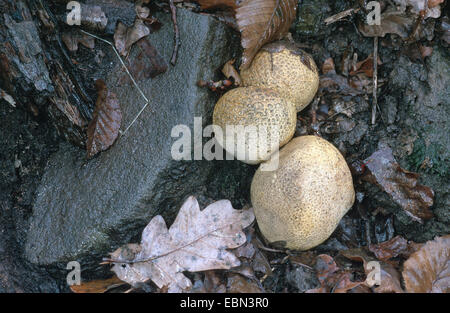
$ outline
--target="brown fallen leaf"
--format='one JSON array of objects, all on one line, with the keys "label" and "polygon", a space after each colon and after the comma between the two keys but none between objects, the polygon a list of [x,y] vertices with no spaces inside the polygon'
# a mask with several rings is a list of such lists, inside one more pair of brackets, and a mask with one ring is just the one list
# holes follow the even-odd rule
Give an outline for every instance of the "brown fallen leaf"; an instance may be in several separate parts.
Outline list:
[{"label": "brown fallen leaf", "polygon": [[241,33],[241,43],[244,50],[242,58],[242,62],[241,69],[245,69],[249,67],[254,57],[261,47],[267,43],[282,39],[288,32],[290,27],[296,16],[298,0],[242,0],[238,5],[236,12],[236,20]]},{"label": "brown fallen leaf", "polygon": [[369,245],[369,249],[379,260],[386,261],[390,259],[399,255],[405,254],[408,250],[408,244],[407,240],[400,236],[396,236],[390,240],[377,244],[373,244]]},{"label": "brown fallen leaf", "polygon": [[399,164],[395,161],[391,148],[384,148],[373,153],[369,158],[364,161],[370,173],[362,178],[368,181],[379,185],[384,191],[390,195],[395,202],[403,208],[405,212],[415,220],[421,223],[425,220],[432,218],[433,214],[429,209],[433,204],[434,193],[432,189],[418,183],[419,174],[407,171],[401,168]]},{"label": "brown fallen leaf", "polygon": [[127,55],[130,47],[136,42],[142,38],[150,34],[150,30],[144,23],[141,19],[136,19],[134,24],[132,27],[128,27],[124,24],[122,22],[118,22],[114,36],[114,43],[116,48],[119,53],[123,56]]},{"label": "brown fallen leaf", "polygon": [[329,57],[331,58],[327,58],[324,62],[321,69],[322,73],[322,74],[326,74],[330,72],[332,73],[336,73],[335,70],[335,64],[333,58]]},{"label": "brown fallen leaf", "polygon": [[122,280],[118,279],[116,275],[110,278],[103,280],[97,280],[86,282],[82,282],[81,285],[76,285],[70,286],[71,291],[75,293],[103,293],[114,287],[125,284]]},{"label": "brown fallen leaf", "polygon": [[70,30],[72,31],[65,32],[61,35],[62,39],[69,51],[73,52],[78,50],[78,44],[81,44],[86,47],[91,49],[95,48],[95,38],[92,37],[86,34],[81,33],[77,30]]},{"label": "brown fallen leaf", "polygon": [[411,255],[409,259],[405,262],[402,274],[405,282],[405,288],[407,292],[414,293],[450,293],[450,235],[435,238],[433,241],[429,241],[420,249]]},{"label": "brown fallen leaf", "polygon": [[370,275],[373,269],[373,268],[368,266],[368,263],[373,261],[377,262],[380,266],[380,285],[374,288],[375,293],[402,293],[404,292],[401,286],[400,279],[400,275],[394,267],[390,264],[381,261],[377,261],[374,257],[370,256],[365,248],[356,248],[352,249],[340,251],[340,254],[351,260],[358,261],[363,263],[364,270],[366,275]]},{"label": "brown fallen leaf", "polygon": [[122,114],[116,95],[108,90],[103,80],[96,80],[96,87],[98,95],[95,107],[93,114],[93,118],[90,122],[87,129],[87,141],[86,145],[87,151],[87,157],[88,159],[100,152],[106,150],[114,143],[118,136],[121,124]]},{"label": "brown fallen leaf", "polygon": [[306,293],[345,293],[350,290],[364,283],[362,282],[355,282],[351,281],[352,274],[350,272],[342,270],[338,267],[334,260],[331,256],[324,254],[320,254],[317,258],[315,267],[317,272],[317,277],[320,283],[321,287],[314,289],[307,290]]},{"label": "brown fallen leaf", "polygon": [[[356,64],[356,69],[349,72],[350,75],[353,76],[359,73],[363,73],[368,77],[372,78],[374,69],[373,55],[368,56],[365,60],[361,61]],[[378,65],[382,65],[382,61],[378,58],[378,62],[377,63]]]},{"label": "brown fallen leaf", "polygon": [[358,27],[359,31],[366,37],[383,37],[387,34],[395,34],[403,38],[408,38],[413,26],[415,20],[413,16],[408,15],[405,13],[394,11],[396,12],[386,12],[381,15],[381,24],[369,25],[365,23],[360,23]]},{"label": "brown fallen leaf", "polygon": [[184,271],[195,272],[216,269],[229,269],[240,265],[239,259],[232,253],[227,250],[239,247],[247,241],[243,229],[249,226],[254,221],[254,213],[250,210],[235,210],[228,200],[217,201],[201,211],[197,200],[190,196],[182,206],[176,219],[169,230],[161,216],[154,217],[143,231],[141,245],[126,246],[118,249],[111,254],[110,262],[114,264],[112,269],[120,279],[132,285],[136,285],[150,279],[160,288],[168,285],[168,292],[178,292],[187,291],[192,288],[192,283],[183,273]]},{"label": "brown fallen leaf", "polygon": [[[148,38],[144,38],[136,43],[136,49],[140,52],[133,58],[128,58],[126,62],[128,68],[132,76],[136,81],[140,81],[146,79],[153,78],[161,74],[166,72],[168,68],[167,64],[163,57],[159,54],[156,48],[152,46]],[[120,85],[128,84],[132,84],[131,80],[127,73],[124,73],[119,82]]]},{"label": "brown fallen leaf", "polygon": [[236,0],[196,0],[196,1],[200,6],[201,10],[206,10],[220,8],[230,8],[234,10],[237,8]]},{"label": "brown fallen leaf", "polygon": [[234,82],[235,85],[238,86],[242,85],[242,81],[240,75],[237,71],[233,64],[234,64],[235,60],[233,59],[232,59],[225,63],[225,64],[222,69],[222,72],[228,79],[233,78]]},{"label": "brown fallen leaf", "polygon": [[228,276],[227,285],[227,292],[230,293],[261,293],[266,291],[261,287],[253,280],[244,277],[238,274],[231,274]]}]

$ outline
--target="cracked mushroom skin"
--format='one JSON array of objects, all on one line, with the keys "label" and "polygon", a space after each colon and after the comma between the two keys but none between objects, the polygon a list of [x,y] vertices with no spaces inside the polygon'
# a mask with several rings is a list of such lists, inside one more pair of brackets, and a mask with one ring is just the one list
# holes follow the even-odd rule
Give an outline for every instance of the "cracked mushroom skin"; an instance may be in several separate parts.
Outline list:
[{"label": "cracked mushroom skin", "polygon": [[279,167],[273,171],[261,171],[261,166],[256,172],[251,185],[251,199],[257,222],[262,233],[270,243],[283,243],[286,248],[294,250],[307,250],[324,242],[333,232],[341,219],[353,205],[355,196],[351,173],[345,160],[339,151],[329,142],[316,136],[303,136],[295,138],[282,149],[279,154]]},{"label": "cracked mushroom skin", "polygon": [[[238,159],[248,164],[258,164],[268,159],[273,152],[278,151],[279,147],[283,146],[293,137],[296,126],[296,113],[292,103],[280,96],[278,92],[267,88],[251,87],[241,87],[231,90],[224,94],[215,105],[213,116],[213,125],[221,127],[224,136],[215,136],[218,142],[230,155],[239,156]],[[239,130],[237,137],[233,131],[228,131],[230,126],[248,128],[255,127],[256,131],[256,142],[250,141],[248,136],[246,136],[245,147],[245,151],[237,149],[238,140],[243,138],[243,132]],[[261,148],[260,143],[263,136],[267,136],[267,144],[266,149]],[[249,153],[250,149],[257,149],[259,152],[256,157],[251,157]],[[267,129],[267,134],[260,130]],[[244,158],[242,152],[246,153]],[[279,140],[276,139],[278,135]]]},{"label": "cracked mushroom skin", "polygon": [[305,108],[313,99],[319,87],[319,76],[317,67],[312,57],[307,53],[302,50],[295,44],[284,41],[279,41],[264,46],[255,57],[249,68],[241,70],[241,76],[244,86],[253,86],[264,87],[276,90],[283,96],[288,98],[296,107],[296,111],[299,112]]}]

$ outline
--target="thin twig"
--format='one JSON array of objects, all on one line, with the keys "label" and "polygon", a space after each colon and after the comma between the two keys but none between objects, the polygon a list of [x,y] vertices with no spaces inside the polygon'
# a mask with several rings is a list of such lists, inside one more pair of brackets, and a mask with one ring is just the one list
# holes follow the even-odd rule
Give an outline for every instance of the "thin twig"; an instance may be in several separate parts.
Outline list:
[{"label": "thin twig", "polygon": [[376,121],[376,115],[378,103],[377,98],[377,90],[378,86],[377,75],[378,53],[378,37],[374,37],[374,41],[373,62],[373,94],[372,113],[372,117],[371,121],[372,125],[374,125]]},{"label": "thin twig", "polygon": [[131,74],[128,69],[125,63],[115,47],[114,44],[100,37],[80,29],[80,31],[107,44],[111,46],[117,57],[121,63],[125,70],[127,74],[142,97],[144,99],[145,103],[143,107],[142,108],[129,125],[124,131],[119,133],[123,136],[130,128],[136,121],[149,104],[149,100],[148,99]]},{"label": "thin twig", "polygon": [[358,12],[360,8],[356,9],[352,8],[338,13],[325,19],[324,21],[327,26],[331,24],[341,20],[346,17]]},{"label": "thin twig", "polygon": [[171,65],[175,66],[177,59],[179,46],[181,45],[180,38],[179,30],[177,20],[177,9],[174,3],[174,0],[169,0],[171,15],[172,20],[174,29],[174,46],[171,61]]}]

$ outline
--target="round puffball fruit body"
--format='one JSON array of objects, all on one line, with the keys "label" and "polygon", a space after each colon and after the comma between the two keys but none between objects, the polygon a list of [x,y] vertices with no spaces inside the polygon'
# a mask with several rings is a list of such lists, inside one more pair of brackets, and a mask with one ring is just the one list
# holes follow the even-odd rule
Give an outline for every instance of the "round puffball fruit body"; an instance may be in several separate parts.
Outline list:
[{"label": "round puffball fruit body", "polygon": [[325,241],[333,232],[341,219],[353,205],[355,196],[351,173],[345,160],[339,151],[326,140],[313,136],[302,136],[293,139],[279,152],[279,167],[274,171],[262,171],[263,163],[255,174],[251,186],[251,199],[257,222],[262,233],[269,242],[283,242],[286,248],[297,250],[306,250],[314,247]]},{"label": "round puffball fruit body", "polygon": [[258,164],[268,159],[270,155],[288,142],[294,135],[296,124],[296,113],[292,103],[280,96],[278,92],[267,88],[253,87],[240,87],[229,91],[223,95],[215,105],[213,116],[213,121],[214,127],[219,127],[215,131],[215,136],[218,142],[227,152],[243,162],[250,164]]},{"label": "round puffball fruit body", "polygon": [[302,50],[295,44],[283,41],[279,41],[264,46],[255,57],[249,68],[241,70],[241,75],[244,86],[254,86],[270,88],[277,91],[283,96],[289,99],[295,105],[297,113],[303,110],[313,99],[319,87],[319,77],[317,67],[312,57],[307,53]]}]

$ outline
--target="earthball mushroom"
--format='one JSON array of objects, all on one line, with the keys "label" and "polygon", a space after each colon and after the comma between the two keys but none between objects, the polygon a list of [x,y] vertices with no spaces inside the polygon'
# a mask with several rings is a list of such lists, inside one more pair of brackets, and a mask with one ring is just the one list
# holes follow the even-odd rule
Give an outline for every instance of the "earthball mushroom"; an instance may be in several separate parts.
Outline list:
[{"label": "earthball mushroom", "polygon": [[[256,172],[251,185],[251,199],[257,221],[262,234],[270,242],[283,243],[286,248],[296,250],[306,250],[314,247],[325,241],[333,232],[341,219],[354,204],[355,194],[350,170],[343,156],[332,144],[321,138],[314,136],[303,136],[295,138],[279,151],[279,167],[273,171],[262,171],[263,163]],[[274,154],[272,158],[278,156]]]},{"label": "earthball mushroom", "polygon": [[296,112],[293,104],[279,94],[277,91],[266,88],[256,87],[241,87],[231,90],[224,94],[215,105],[213,116],[213,124],[221,128],[222,136],[215,131],[215,136],[218,142],[229,154],[233,155],[243,162],[250,164],[257,164],[269,158],[271,154],[287,143],[293,137],[296,126]]},{"label": "earthball mushroom", "polygon": [[264,46],[255,57],[249,68],[245,69],[240,72],[244,86],[255,86],[269,88],[277,91],[283,96],[289,99],[295,105],[297,113],[305,108],[313,99],[319,87],[319,77],[317,67],[312,57],[301,49],[296,44],[285,41],[278,41]]}]

